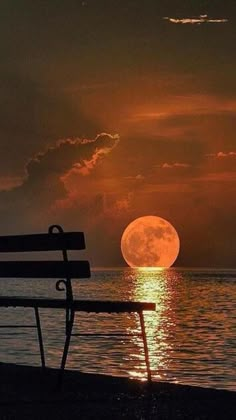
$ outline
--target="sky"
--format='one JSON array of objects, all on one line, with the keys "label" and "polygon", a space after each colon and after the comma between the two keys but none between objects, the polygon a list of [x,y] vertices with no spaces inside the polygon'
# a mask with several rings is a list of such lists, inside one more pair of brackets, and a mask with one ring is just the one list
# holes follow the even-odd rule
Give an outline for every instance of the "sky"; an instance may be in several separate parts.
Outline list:
[{"label": "sky", "polygon": [[180,237],[181,247],[176,266],[236,267],[235,248],[236,226],[236,76],[236,0],[144,0],[94,0],[74,1],[2,0],[0,4],[0,91],[0,234],[9,234],[46,231],[50,224],[59,223],[67,230],[85,231],[88,257],[93,266],[125,266],[120,249],[120,238],[127,225],[136,218],[147,215],[156,215],[168,220],[176,229]]}]

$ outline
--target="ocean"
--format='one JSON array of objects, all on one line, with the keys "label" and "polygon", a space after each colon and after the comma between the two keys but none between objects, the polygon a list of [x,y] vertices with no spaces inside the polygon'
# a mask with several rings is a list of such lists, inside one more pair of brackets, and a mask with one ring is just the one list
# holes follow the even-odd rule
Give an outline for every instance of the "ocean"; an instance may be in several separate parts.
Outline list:
[{"label": "ocean", "polygon": [[[232,390],[236,391],[236,270],[226,269],[182,269],[174,268],[163,270],[144,270],[127,268],[121,269],[98,269],[93,271],[91,279],[81,280],[74,280],[75,297],[84,299],[152,301],[156,303],[156,312],[145,312],[145,320],[153,380]],[[115,332],[133,334],[127,338],[101,337],[97,338],[73,337],[71,344],[67,368],[88,372],[145,379],[146,375],[142,339],[134,334],[139,333],[139,320],[135,314],[76,314],[75,332]],[[0,361],[30,365],[40,365],[36,330],[16,329],[1,329]],[[59,367],[64,338],[64,314],[61,310],[40,310],[47,365],[51,367]],[[62,292],[55,291],[55,283],[51,280],[27,280],[23,282],[18,280],[0,280],[0,294],[30,295],[62,297]],[[1,310],[1,324],[9,324],[27,322],[31,324],[34,320],[34,312],[30,309],[10,308]]]}]

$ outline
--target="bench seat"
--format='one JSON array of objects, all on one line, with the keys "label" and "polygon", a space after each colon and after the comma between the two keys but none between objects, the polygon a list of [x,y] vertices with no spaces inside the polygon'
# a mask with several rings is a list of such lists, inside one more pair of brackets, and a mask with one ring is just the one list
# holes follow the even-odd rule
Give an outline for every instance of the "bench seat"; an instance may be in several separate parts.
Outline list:
[{"label": "bench seat", "polygon": [[117,313],[126,312],[130,312],[151,311],[155,310],[155,303],[140,302],[130,301],[108,301],[88,300],[90,301],[84,300],[74,300],[73,304],[73,308],[77,311],[94,312],[106,312],[110,313],[114,312]]},{"label": "bench seat", "polygon": [[126,313],[145,311],[151,311],[155,310],[155,303],[144,302],[126,301],[120,301],[86,300],[77,300],[75,299],[71,305],[64,299],[50,298],[52,299],[44,298],[32,298],[21,296],[17,297],[7,296],[0,296],[0,307],[16,307],[35,308],[33,307],[42,308],[53,308],[64,309],[68,307],[72,308],[78,312],[93,312],[97,313],[102,312],[110,313],[114,312],[117,313],[128,312]]}]

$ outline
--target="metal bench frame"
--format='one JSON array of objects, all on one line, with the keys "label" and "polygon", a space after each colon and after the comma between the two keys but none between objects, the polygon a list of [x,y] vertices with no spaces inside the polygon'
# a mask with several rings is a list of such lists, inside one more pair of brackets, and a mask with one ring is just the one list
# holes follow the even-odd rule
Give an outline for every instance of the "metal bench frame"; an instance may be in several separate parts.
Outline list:
[{"label": "metal bench frame", "polygon": [[59,291],[65,291],[65,299],[45,298],[17,297],[0,296],[0,307],[22,307],[34,309],[35,319],[36,323],[33,325],[0,325],[0,328],[36,328],[37,332],[41,361],[42,369],[46,367],[42,332],[40,320],[39,308],[61,309],[65,309],[65,342],[61,361],[60,372],[58,382],[62,384],[63,374],[65,369],[71,338],[73,336],[127,336],[127,334],[118,334],[114,333],[102,334],[95,334],[73,333],[73,329],[76,312],[113,313],[138,313],[141,327],[141,336],[143,341],[145,361],[148,381],[151,381],[151,372],[143,311],[151,311],[155,310],[155,304],[146,302],[117,301],[80,300],[74,299],[71,279],[86,278],[90,277],[90,269],[88,261],[70,261],[68,257],[68,250],[83,249],[85,248],[84,236],[82,232],[64,232],[61,226],[57,225],[53,225],[49,227],[48,234],[42,234],[0,237],[0,252],[20,252],[62,250],[63,261],[0,261],[0,277],[13,278],[11,277],[26,278],[53,278],[64,277],[56,281],[56,289]]}]

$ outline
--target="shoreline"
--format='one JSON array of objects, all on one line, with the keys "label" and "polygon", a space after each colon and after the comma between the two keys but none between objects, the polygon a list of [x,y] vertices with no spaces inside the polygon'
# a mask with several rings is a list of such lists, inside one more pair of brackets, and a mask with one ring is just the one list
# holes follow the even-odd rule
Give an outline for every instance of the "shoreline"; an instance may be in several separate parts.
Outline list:
[{"label": "shoreline", "polygon": [[65,370],[62,390],[56,390],[56,384],[58,369],[46,368],[45,373],[38,367],[0,363],[0,420],[12,420],[63,419],[118,419],[122,418],[141,419],[163,419],[215,420],[219,419],[230,420],[236,419],[236,392],[232,391],[198,387],[162,382],[152,382],[151,384],[127,378],[85,373],[77,371]]}]

